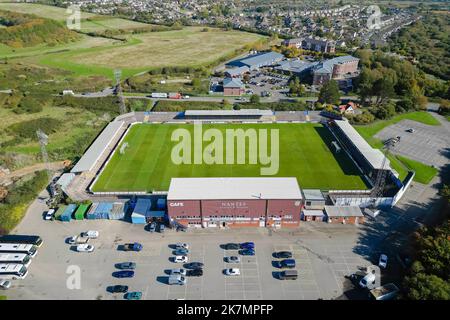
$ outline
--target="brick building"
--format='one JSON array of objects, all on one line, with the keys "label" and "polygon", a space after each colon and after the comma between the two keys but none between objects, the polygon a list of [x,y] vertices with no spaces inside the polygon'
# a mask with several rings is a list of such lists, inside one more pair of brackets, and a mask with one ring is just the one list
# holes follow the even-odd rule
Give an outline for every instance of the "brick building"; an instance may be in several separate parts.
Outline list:
[{"label": "brick building", "polygon": [[223,88],[224,96],[239,96],[245,93],[245,87],[241,80],[237,78],[225,78],[223,81]]},{"label": "brick building", "polygon": [[172,223],[185,226],[204,227],[292,227],[299,227],[300,214],[302,207],[302,195],[296,178],[172,178],[167,199],[169,219]]}]

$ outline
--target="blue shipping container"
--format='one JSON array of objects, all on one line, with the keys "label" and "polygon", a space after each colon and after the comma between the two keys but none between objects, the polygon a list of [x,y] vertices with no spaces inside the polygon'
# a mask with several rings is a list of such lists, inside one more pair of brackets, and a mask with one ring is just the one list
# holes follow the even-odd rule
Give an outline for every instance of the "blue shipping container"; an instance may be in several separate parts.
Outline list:
[{"label": "blue shipping container", "polygon": [[157,209],[160,210],[164,210],[166,207],[166,199],[161,198],[163,199],[158,199],[157,202]]},{"label": "blue shipping container", "polygon": [[145,216],[137,214],[134,214],[134,212],[131,216],[132,223],[135,224],[146,224],[146,220]]},{"label": "blue shipping container", "polygon": [[72,218],[73,213],[76,211],[77,207],[78,206],[74,204],[70,204],[70,206],[69,204],[63,213],[62,213],[60,217],[61,221],[68,222],[70,222]]},{"label": "blue shipping container", "polygon": [[133,215],[135,213],[137,214],[144,215],[151,209],[151,205],[152,205],[151,199],[139,198],[138,199],[135,206],[135,207],[133,211]]}]

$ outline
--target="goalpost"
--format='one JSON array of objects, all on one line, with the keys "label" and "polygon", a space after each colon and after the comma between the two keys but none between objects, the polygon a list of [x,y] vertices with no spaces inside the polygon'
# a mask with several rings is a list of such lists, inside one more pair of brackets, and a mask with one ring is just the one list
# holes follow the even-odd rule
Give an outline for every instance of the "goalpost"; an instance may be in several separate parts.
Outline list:
[{"label": "goalpost", "polygon": [[125,142],[125,144],[124,142],[120,148],[119,152],[122,156],[125,152],[125,150],[128,146],[128,142]]}]

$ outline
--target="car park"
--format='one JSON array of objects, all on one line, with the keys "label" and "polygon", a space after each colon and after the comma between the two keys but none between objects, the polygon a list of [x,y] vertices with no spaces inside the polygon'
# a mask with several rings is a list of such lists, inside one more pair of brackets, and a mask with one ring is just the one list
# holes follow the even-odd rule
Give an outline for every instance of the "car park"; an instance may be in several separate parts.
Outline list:
[{"label": "car park", "polygon": [[188,257],[184,255],[178,255],[173,258],[173,261],[176,263],[184,263],[188,262]]},{"label": "car park", "polygon": [[253,256],[255,255],[255,251],[253,250],[247,249],[243,249],[245,250],[240,250],[239,253],[240,255],[247,256]]},{"label": "car park", "polygon": [[230,276],[239,276],[240,274],[240,270],[237,268],[229,268],[224,270],[224,274]]},{"label": "car park", "polygon": [[173,246],[175,246],[175,249],[189,249],[189,245],[186,243],[177,243]]},{"label": "car park", "polygon": [[223,249],[230,250],[238,250],[240,249],[240,245],[236,243],[228,243],[223,246],[225,248]]},{"label": "car park", "polygon": [[240,244],[240,249],[252,249],[252,251],[255,247],[255,244],[252,242],[245,242]]},{"label": "car park", "polygon": [[181,255],[187,255],[189,252],[189,250],[185,249],[178,249],[174,251],[173,254],[178,256]]},{"label": "car park", "polygon": [[149,227],[149,232],[155,232],[156,230],[156,223],[154,222],[152,222]]},{"label": "car park", "polygon": [[186,275],[186,270],[181,268],[176,268],[178,269],[171,269],[169,272],[170,275]]},{"label": "car park", "polygon": [[134,251],[138,252],[142,250],[143,246],[139,243],[135,242],[136,243],[128,243],[124,245],[123,246],[123,250],[126,251]]},{"label": "car park", "polygon": [[236,256],[230,256],[225,258],[226,262],[231,263],[240,263],[240,257]]},{"label": "car park", "polygon": [[277,258],[285,259],[292,258],[292,253],[288,251],[282,251],[274,253],[274,256]]},{"label": "car park", "polygon": [[11,286],[11,281],[7,280],[0,280],[0,289],[5,290],[9,289]]},{"label": "car park", "polygon": [[127,269],[134,270],[136,267],[136,263],[132,262],[123,262],[125,263],[120,263],[116,265],[116,268],[121,269]]},{"label": "car park", "polygon": [[128,270],[124,270],[122,271],[118,271],[113,274],[114,277],[119,278],[130,278],[134,277],[134,271]]},{"label": "car park", "polygon": [[93,252],[95,248],[93,245],[87,244],[79,244],[78,246],[77,244],[76,250],[79,252]]},{"label": "car park", "polygon": [[186,276],[192,276],[190,277],[198,276],[196,277],[201,276],[203,275],[203,269],[191,269],[186,272]]},{"label": "car park", "polygon": [[113,293],[126,293],[128,290],[128,286],[124,285],[115,285],[111,287],[110,288],[110,292]]},{"label": "car park", "polygon": [[383,254],[381,254],[379,258],[379,261],[378,266],[381,268],[385,269],[387,267],[387,263],[388,259],[387,255]]},{"label": "car park", "polygon": [[204,264],[200,262],[190,262],[192,263],[188,263],[184,265],[185,268],[190,269],[194,269],[203,268]]},{"label": "car park", "polygon": [[54,209],[51,209],[47,211],[44,216],[44,220],[52,220],[54,215],[55,211]]},{"label": "car park", "polygon": [[140,300],[142,296],[142,292],[128,292],[127,294],[126,292],[125,299],[128,300]]},{"label": "car park", "polygon": [[82,233],[81,234],[82,237],[86,237],[90,239],[95,239],[99,237],[99,232],[94,230],[90,230]]}]

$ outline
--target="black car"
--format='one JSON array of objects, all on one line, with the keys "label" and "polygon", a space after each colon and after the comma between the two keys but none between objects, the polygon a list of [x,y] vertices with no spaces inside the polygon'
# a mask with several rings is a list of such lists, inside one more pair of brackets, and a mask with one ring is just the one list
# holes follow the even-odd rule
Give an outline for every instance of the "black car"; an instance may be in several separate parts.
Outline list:
[{"label": "black car", "polygon": [[286,259],[292,258],[292,253],[288,251],[279,251],[281,252],[277,252],[273,255],[277,258]]},{"label": "black car", "polygon": [[237,243],[228,243],[223,246],[226,250],[238,250],[240,249],[240,245]]},{"label": "black car", "polygon": [[192,263],[188,263],[183,266],[187,269],[199,269],[203,268],[204,264],[199,262],[190,262]]},{"label": "black car", "polygon": [[199,268],[197,269],[187,270],[186,275],[187,276],[202,276],[203,274],[203,270]]},{"label": "black car", "polygon": [[120,263],[116,264],[116,268],[124,270],[125,269],[129,269],[134,270],[136,267],[136,263],[132,262],[122,262],[124,263]]},{"label": "black car", "polygon": [[134,277],[134,271],[126,270],[122,271],[118,271],[113,273],[113,276],[117,278],[130,278]]},{"label": "black car", "polygon": [[110,288],[110,292],[113,293],[126,293],[128,290],[128,286],[124,285],[114,285],[116,286],[111,286]]}]

